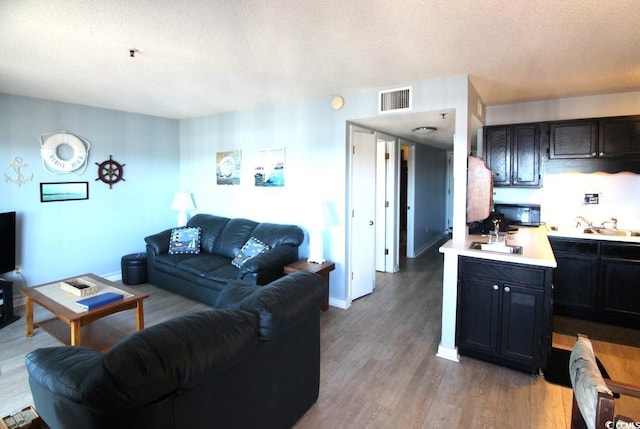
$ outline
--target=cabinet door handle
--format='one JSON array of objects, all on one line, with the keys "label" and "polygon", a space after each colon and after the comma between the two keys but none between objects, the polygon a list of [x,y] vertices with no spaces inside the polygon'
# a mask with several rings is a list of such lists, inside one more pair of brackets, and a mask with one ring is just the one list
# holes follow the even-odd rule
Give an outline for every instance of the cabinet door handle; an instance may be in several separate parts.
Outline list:
[{"label": "cabinet door handle", "polygon": [[506,287],[505,286],[504,291],[508,293],[509,291],[510,293],[510,288],[508,287]]},{"label": "cabinet door handle", "polygon": [[500,287],[496,284],[495,284],[492,286],[493,290],[498,290],[499,288]]}]

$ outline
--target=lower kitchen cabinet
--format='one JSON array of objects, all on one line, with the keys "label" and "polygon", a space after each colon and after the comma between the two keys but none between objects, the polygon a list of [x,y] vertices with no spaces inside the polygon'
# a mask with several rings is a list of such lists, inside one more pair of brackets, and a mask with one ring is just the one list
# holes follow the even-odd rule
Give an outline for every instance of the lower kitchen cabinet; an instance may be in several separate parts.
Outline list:
[{"label": "lower kitchen cabinet", "polygon": [[577,316],[591,312],[595,307],[598,272],[598,246],[596,242],[584,240],[570,240],[550,238],[550,242],[558,265],[554,272],[553,282],[554,286],[553,294],[553,304],[556,312],[569,316]]},{"label": "lower kitchen cabinet", "polygon": [[550,241],[557,263],[554,275],[554,314],[581,318],[600,322],[640,328],[640,256],[640,245],[620,242],[550,237]]},{"label": "lower kitchen cabinet", "polygon": [[628,319],[633,321],[636,327],[640,321],[640,280],[640,245],[626,244],[602,243],[600,252],[601,258],[600,262],[601,272],[600,280],[601,284],[600,288],[601,292],[598,309],[604,317],[610,316],[623,323]]},{"label": "lower kitchen cabinet", "polygon": [[551,269],[520,264],[503,263],[491,260],[460,257],[457,345],[460,353],[466,355],[537,374],[540,368],[546,367],[551,340]]}]

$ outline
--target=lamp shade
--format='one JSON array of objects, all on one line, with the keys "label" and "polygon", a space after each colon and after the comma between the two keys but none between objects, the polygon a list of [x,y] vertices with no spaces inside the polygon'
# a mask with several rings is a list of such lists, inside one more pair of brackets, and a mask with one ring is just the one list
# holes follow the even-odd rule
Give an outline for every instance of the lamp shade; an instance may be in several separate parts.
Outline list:
[{"label": "lamp shade", "polygon": [[177,192],[174,197],[171,208],[172,210],[185,211],[192,210],[196,209],[192,194],[189,192]]},{"label": "lamp shade", "polygon": [[171,208],[175,210],[179,211],[178,218],[178,227],[186,226],[189,217],[186,211],[193,210],[196,208],[191,192],[177,192],[174,196],[173,202]]}]

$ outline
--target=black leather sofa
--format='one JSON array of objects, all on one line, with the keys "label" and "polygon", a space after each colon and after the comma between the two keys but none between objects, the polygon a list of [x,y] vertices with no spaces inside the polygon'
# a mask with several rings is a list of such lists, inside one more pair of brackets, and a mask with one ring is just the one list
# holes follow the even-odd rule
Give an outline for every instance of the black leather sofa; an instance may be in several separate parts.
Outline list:
[{"label": "black leather sofa", "polygon": [[226,428],[290,428],[317,400],[319,391],[320,357],[319,308],[328,292],[326,282],[315,274],[296,272],[264,286],[251,285],[235,280],[218,296],[217,308],[176,318],[132,334],[117,344],[106,355],[89,348],[65,346],[37,349],[25,357],[35,409],[51,429],[136,428]]},{"label": "black leather sofa", "polygon": [[[304,238],[304,232],[297,226],[268,223],[262,223],[240,218],[231,219],[208,214],[197,214],[189,220],[187,227],[201,227],[200,253],[194,254],[168,254],[171,229],[146,237],[148,281],[153,284],[210,305],[214,305],[220,292],[233,280],[240,279],[250,284],[264,285],[284,275],[284,267],[298,259],[298,249]],[[270,246],[270,249],[246,261],[240,269],[231,263],[248,240],[253,237]]]}]

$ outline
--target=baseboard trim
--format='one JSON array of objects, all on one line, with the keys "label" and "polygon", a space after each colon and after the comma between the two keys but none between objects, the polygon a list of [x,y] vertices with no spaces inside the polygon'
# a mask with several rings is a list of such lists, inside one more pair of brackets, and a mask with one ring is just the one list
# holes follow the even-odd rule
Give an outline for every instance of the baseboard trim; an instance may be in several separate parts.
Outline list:
[{"label": "baseboard trim", "polygon": [[330,297],[329,301],[329,305],[335,307],[343,309],[347,309],[351,306],[344,300],[340,300],[333,298]]},{"label": "baseboard trim", "polygon": [[433,238],[432,240],[428,242],[415,252],[414,258],[416,258],[420,256],[428,251],[434,247],[439,247],[439,245],[449,240],[449,235],[446,233],[441,233]]},{"label": "baseboard trim", "polygon": [[443,346],[444,345],[440,344],[437,351],[436,356],[442,358],[452,361],[456,362],[460,362],[460,355],[459,355],[457,347],[452,348]]}]

